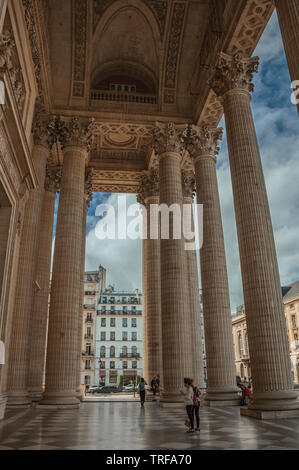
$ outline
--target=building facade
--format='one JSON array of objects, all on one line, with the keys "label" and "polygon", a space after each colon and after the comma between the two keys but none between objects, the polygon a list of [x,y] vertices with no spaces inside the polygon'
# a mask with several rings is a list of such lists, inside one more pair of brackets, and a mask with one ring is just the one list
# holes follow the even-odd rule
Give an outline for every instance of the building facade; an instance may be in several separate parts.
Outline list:
[{"label": "building facade", "polygon": [[[299,341],[298,337],[299,331],[299,280],[287,286],[282,288],[284,311],[286,321],[289,349],[292,372],[292,377],[295,383],[299,383]],[[247,325],[246,321],[245,306],[243,305],[238,308],[235,316],[233,316],[232,322],[235,356],[236,370],[236,374],[243,379],[252,377],[248,339]]]},{"label": "building facade", "polygon": [[95,333],[95,384],[104,385],[126,385],[130,383],[137,383],[137,378],[143,376],[142,363],[143,352],[142,341],[142,334],[143,330],[142,321],[142,294],[137,290],[134,292],[123,292],[115,291],[111,286],[100,294],[96,318]]},{"label": "building facade", "polygon": [[81,380],[81,384],[86,386],[86,388],[94,384],[95,360],[95,331],[97,307],[101,292],[105,289],[106,283],[106,269],[101,266],[100,265],[98,271],[89,271],[85,272],[84,283],[83,315],[82,336],[82,341]]}]

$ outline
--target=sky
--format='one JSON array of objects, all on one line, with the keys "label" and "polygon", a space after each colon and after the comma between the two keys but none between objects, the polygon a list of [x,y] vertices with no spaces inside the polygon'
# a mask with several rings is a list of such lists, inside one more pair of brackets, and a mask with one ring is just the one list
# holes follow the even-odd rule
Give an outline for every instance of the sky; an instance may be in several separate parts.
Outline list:
[{"label": "sky", "polygon": [[[276,13],[275,11],[254,53],[260,57],[260,68],[254,79],[255,89],[252,100],[252,107],[261,154],[271,212],[281,280],[281,285],[287,285],[299,279],[299,173],[298,120],[297,107],[291,103],[291,84]],[[100,264],[107,269],[107,282],[119,290],[142,288],[142,240],[99,240],[96,236],[95,227],[100,218],[95,216],[96,207],[103,202],[116,205],[117,195],[95,193],[87,217],[86,256],[86,270],[96,270]],[[231,181],[224,118],[220,124],[225,130],[217,165],[217,169],[225,242],[232,313],[243,303],[241,275]],[[127,205],[136,203],[136,195],[127,195]],[[56,203],[55,220],[56,225],[57,204]]]}]

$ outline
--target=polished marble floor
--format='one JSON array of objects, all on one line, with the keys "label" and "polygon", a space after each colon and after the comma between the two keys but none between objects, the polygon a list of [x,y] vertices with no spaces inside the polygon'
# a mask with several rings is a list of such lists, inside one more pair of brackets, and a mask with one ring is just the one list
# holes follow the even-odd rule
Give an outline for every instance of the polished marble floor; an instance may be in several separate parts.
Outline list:
[{"label": "polished marble floor", "polygon": [[239,408],[221,409],[201,408],[201,432],[193,435],[186,434],[184,409],[180,407],[176,408],[161,408],[155,403],[147,401],[145,409],[141,409],[137,402],[111,403],[82,403],[80,410],[43,410],[37,409],[9,411],[4,421],[0,422],[0,450],[102,450],[212,450],[235,450],[239,449],[274,450],[299,450],[299,420],[292,419],[262,422],[249,418],[240,417]]}]

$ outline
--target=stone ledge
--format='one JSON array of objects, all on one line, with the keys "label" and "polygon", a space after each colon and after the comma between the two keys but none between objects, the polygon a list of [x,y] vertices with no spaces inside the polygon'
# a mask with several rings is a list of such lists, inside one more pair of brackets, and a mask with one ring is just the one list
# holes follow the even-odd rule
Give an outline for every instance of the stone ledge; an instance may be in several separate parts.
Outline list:
[{"label": "stone ledge", "polygon": [[240,415],[243,416],[251,417],[257,419],[263,420],[284,419],[295,418],[299,418],[299,409],[291,410],[269,411],[258,410],[242,408],[240,410]]}]

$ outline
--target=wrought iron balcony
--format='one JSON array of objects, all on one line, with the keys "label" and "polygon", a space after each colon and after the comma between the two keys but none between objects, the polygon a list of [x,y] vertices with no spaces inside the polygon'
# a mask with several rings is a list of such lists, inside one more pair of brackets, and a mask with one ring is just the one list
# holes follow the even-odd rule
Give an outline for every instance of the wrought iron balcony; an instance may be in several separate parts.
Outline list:
[{"label": "wrought iron balcony", "polygon": [[120,353],[120,358],[136,358],[136,359],[140,358],[140,353]]},{"label": "wrought iron balcony", "polygon": [[90,97],[91,101],[111,101],[124,102],[144,104],[149,104],[153,105],[157,104],[157,96],[152,94],[140,93],[135,93],[122,91],[100,90],[91,90]]}]

